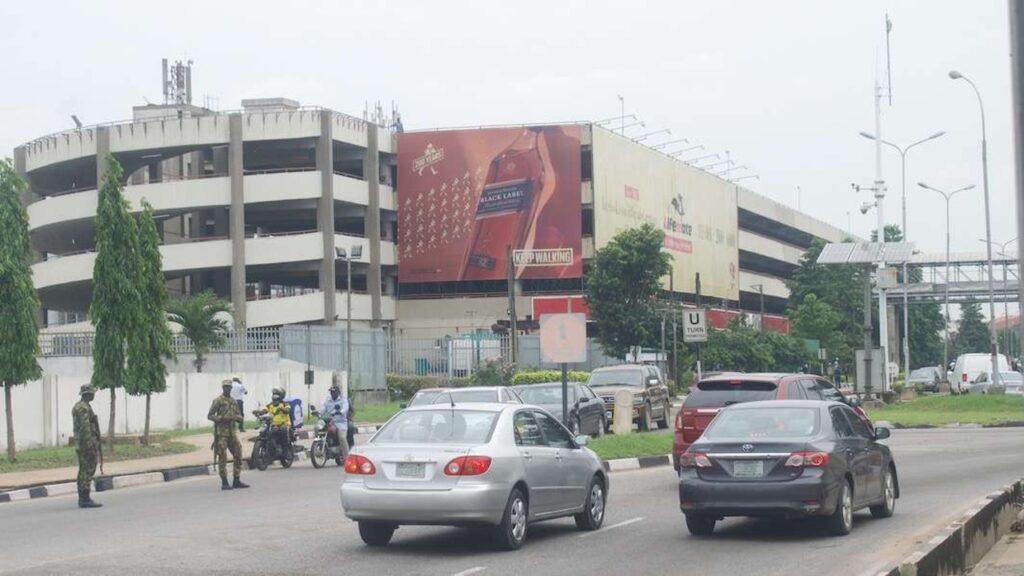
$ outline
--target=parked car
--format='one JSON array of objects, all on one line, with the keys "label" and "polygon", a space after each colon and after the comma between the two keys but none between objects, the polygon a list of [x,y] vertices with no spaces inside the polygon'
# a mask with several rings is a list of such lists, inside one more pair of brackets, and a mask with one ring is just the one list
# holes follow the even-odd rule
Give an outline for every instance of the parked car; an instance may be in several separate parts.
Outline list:
[{"label": "parked car", "polygon": [[738,403],[768,400],[828,400],[848,404],[871,427],[866,415],[855,398],[846,398],[826,378],[804,373],[791,374],[775,373],[753,374],[725,374],[703,379],[691,388],[690,392],[675,419],[673,449],[673,465],[678,472],[680,458],[700,436],[722,408]]},{"label": "parked car", "polygon": [[341,502],[346,516],[358,522],[361,538],[369,546],[385,546],[400,525],[484,526],[492,530],[496,544],[503,549],[518,549],[526,539],[529,523],[571,516],[580,530],[598,530],[603,523],[609,483],[600,458],[587,447],[588,436],[574,436],[549,413],[537,407],[497,403],[459,404],[452,406],[425,405],[408,408],[392,418],[365,444],[355,447],[345,462],[346,475],[341,488]]},{"label": "parked car", "polygon": [[912,370],[907,380],[907,384],[912,387],[920,384],[924,391],[936,393],[939,391],[939,384],[946,378],[941,367],[933,366],[928,366]]},{"label": "parked car", "polygon": [[878,442],[889,437],[889,429],[872,429],[846,405],[836,402],[786,400],[744,403],[726,408],[681,458],[679,498],[689,531],[695,535],[711,535],[717,520],[733,516],[798,518],[812,516],[822,517],[829,532],[835,535],[847,535],[852,528],[852,515],[858,509],[869,508],[875,518],[892,517],[900,493],[897,469],[890,448]]},{"label": "parked car", "polygon": [[1024,375],[1018,372],[1004,372],[1000,374],[1004,387],[1004,394],[1009,395],[1024,395]]},{"label": "parked car", "polygon": [[448,403],[483,402],[510,403],[523,404],[522,400],[512,388],[501,386],[491,386],[489,387],[440,388],[428,388],[418,390],[402,408],[424,405]]},{"label": "parked car", "polygon": [[606,425],[610,426],[613,421],[615,393],[621,390],[627,390],[633,397],[632,419],[641,431],[650,430],[656,421],[658,428],[667,429],[671,418],[671,402],[668,389],[661,377],[660,372],[656,367],[647,365],[619,365],[594,369],[586,384],[604,401]]},{"label": "parked car", "polygon": [[[1024,380],[1024,376],[1017,372],[1013,371],[999,372],[999,384],[995,385],[991,380],[988,372],[982,372],[975,380],[973,384],[969,389],[968,393],[972,395],[1003,394],[1020,394],[1021,385]],[[1009,391],[1008,387],[1014,391]]]},{"label": "parked car", "polygon": [[595,437],[603,436],[606,428],[604,403],[590,388],[579,382],[569,382],[567,401],[569,412],[569,423],[562,422],[562,382],[551,382],[513,387],[525,404],[540,406],[553,415],[574,434],[585,434]]},{"label": "parked car", "polygon": [[[992,364],[990,353],[971,353],[960,355],[956,360],[949,383],[953,394],[962,394],[969,393],[972,386],[982,373],[991,372]],[[999,354],[997,360],[999,372],[1006,372],[1010,371],[1009,363],[1005,355]]]}]

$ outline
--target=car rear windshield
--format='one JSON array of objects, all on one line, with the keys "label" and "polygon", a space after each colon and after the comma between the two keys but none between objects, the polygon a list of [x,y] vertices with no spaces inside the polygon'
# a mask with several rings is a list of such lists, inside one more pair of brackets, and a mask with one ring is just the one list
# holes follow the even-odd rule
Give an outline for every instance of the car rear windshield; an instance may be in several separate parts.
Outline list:
[{"label": "car rear windshield", "polygon": [[698,383],[696,387],[690,391],[684,404],[684,408],[699,408],[722,407],[738,403],[774,399],[776,394],[777,385],[771,382],[736,380],[726,381],[706,381]]},{"label": "car rear windshield", "polygon": [[391,419],[373,438],[372,444],[402,444],[407,443],[430,444],[482,444],[490,441],[499,412],[443,409],[429,410],[402,411]]},{"label": "car rear windshield", "polygon": [[913,370],[910,375],[910,378],[932,378],[936,376],[934,368],[918,368],[920,369]]},{"label": "car rear windshield", "polygon": [[591,388],[609,386],[643,386],[643,372],[638,369],[622,369],[618,370],[596,371],[591,374],[588,384]]},{"label": "car rear windshield", "polygon": [[704,433],[704,437],[708,439],[738,438],[749,439],[781,439],[807,437],[817,434],[819,427],[818,416],[819,410],[814,408],[765,408],[749,409],[743,408],[732,410],[724,410],[715,418]]},{"label": "car rear windshield", "polygon": [[[524,403],[531,404],[561,404],[562,400],[562,394],[561,383],[548,385],[524,387],[516,390]],[[570,404],[576,402],[575,393],[575,385],[568,385],[568,400]]]}]

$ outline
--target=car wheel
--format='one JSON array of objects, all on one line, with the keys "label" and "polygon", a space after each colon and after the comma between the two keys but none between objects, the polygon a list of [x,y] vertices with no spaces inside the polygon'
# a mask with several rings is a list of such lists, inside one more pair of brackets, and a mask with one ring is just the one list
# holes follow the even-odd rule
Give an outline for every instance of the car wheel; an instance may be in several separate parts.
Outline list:
[{"label": "car wheel", "polygon": [[365,544],[375,547],[379,547],[386,546],[392,538],[396,528],[395,525],[380,522],[360,521],[358,527],[360,535]]},{"label": "car wheel", "polygon": [[895,479],[891,467],[887,467],[882,476],[883,500],[881,504],[870,507],[870,511],[873,517],[877,519],[888,518],[894,514],[896,499]]},{"label": "car wheel", "polygon": [[826,520],[826,524],[828,532],[835,536],[843,536],[849,534],[852,528],[852,516],[853,512],[852,495],[852,489],[848,481],[841,482],[840,493],[838,494],[835,510]]},{"label": "car wheel", "polygon": [[522,491],[518,488],[514,488],[511,492],[501,522],[495,529],[495,542],[500,549],[507,550],[518,550],[523,544],[527,535],[528,502]]},{"label": "car wheel", "polygon": [[645,405],[643,412],[640,416],[639,427],[638,425],[640,431],[645,432],[650,430],[652,424],[651,409],[650,405]]},{"label": "car wheel", "polygon": [[574,516],[576,525],[580,530],[589,531],[593,531],[598,529],[602,526],[605,512],[605,497],[604,484],[600,477],[595,475],[591,481],[587,499],[585,504],[585,508],[583,512]]},{"label": "car wheel", "polygon": [[663,415],[662,419],[658,420],[657,424],[658,428],[663,430],[669,428],[669,423],[671,411],[671,406],[669,402],[665,402],[663,405]]},{"label": "car wheel", "polygon": [[685,514],[687,528],[692,535],[699,536],[708,536],[713,533],[716,522],[715,518],[707,516],[695,514]]}]

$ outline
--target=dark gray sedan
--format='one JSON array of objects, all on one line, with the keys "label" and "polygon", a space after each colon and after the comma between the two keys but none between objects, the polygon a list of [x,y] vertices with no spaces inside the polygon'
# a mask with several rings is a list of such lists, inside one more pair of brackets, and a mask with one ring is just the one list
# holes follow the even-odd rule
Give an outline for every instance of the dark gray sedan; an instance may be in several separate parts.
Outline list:
[{"label": "dark gray sedan", "polygon": [[847,535],[852,527],[852,515],[857,509],[868,508],[876,519],[893,515],[899,492],[897,469],[890,449],[877,441],[889,438],[889,430],[881,428],[872,429],[846,405],[836,402],[783,400],[737,404],[722,410],[700,438],[680,459],[679,500],[690,532],[695,535],[711,535],[717,520],[730,516],[823,517],[828,531],[835,535]]},{"label": "dark gray sedan", "polygon": [[[585,384],[578,382],[568,382],[568,399],[569,421],[561,424],[566,426],[575,434],[583,434],[599,437],[603,435],[606,429],[605,410],[603,401]],[[516,386],[515,390],[524,403],[540,406],[556,417],[561,422],[562,418],[562,386],[560,382],[550,382],[537,384]]]}]

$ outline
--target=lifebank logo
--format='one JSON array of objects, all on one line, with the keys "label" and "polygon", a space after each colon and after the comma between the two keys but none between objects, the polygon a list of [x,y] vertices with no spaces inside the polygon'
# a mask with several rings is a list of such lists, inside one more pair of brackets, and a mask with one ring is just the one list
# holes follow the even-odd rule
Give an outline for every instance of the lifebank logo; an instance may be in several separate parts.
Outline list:
[{"label": "lifebank logo", "polygon": [[434,166],[444,159],[444,147],[436,148],[429,142],[426,147],[423,155],[414,159],[412,170],[422,177],[424,169],[429,168],[432,174],[436,175],[438,173]]}]

